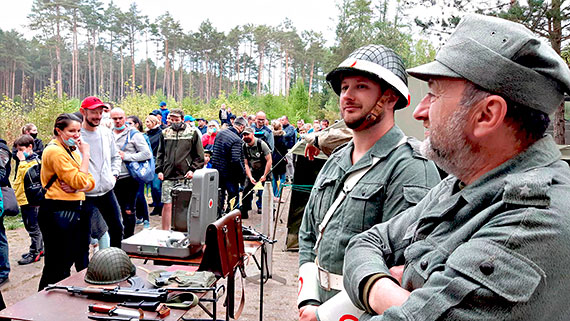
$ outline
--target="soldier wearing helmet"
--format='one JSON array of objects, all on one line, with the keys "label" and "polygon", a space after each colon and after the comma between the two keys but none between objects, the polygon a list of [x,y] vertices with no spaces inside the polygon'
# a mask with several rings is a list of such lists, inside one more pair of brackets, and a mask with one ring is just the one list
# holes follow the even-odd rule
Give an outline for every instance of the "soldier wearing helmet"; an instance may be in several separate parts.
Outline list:
[{"label": "soldier wearing helmet", "polygon": [[355,321],[361,313],[352,305],[343,289],[343,272],[344,250],[351,238],[378,223],[386,221],[406,209],[415,205],[440,180],[435,164],[419,154],[419,142],[405,136],[401,129],[396,126],[394,120],[394,111],[406,107],[409,103],[406,72],[401,58],[390,49],[380,45],[369,45],[358,49],[326,76],[327,80],[340,98],[340,112],[347,126],[353,130],[353,139],[336,150],[330,157],[317,177],[305,210],[299,234],[299,290],[298,305],[300,309],[300,320],[316,320],[316,315],[321,321],[342,319]]}]

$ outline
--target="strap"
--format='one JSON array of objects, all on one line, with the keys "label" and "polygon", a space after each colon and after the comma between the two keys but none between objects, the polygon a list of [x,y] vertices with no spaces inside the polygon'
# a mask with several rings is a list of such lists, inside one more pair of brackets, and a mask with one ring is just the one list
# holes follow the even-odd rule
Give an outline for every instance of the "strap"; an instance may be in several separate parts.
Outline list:
[{"label": "strap", "polygon": [[[351,191],[364,175],[370,171],[381,158],[373,157],[372,160],[372,164],[369,166],[355,171],[348,176],[344,183],[343,187],[341,191],[333,203],[324,216],[323,220],[319,226],[319,233],[314,248],[315,252],[318,252],[318,247],[322,239],[322,235],[331,218],[333,214],[340,205]],[[392,150],[396,150],[400,146],[407,142],[407,137],[403,135],[403,137],[396,145]]]},{"label": "strap", "polygon": [[47,184],[44,188],[46,192],[49,188],[50,188],[57,179],[57,174],[54,174],[50,179]]}]

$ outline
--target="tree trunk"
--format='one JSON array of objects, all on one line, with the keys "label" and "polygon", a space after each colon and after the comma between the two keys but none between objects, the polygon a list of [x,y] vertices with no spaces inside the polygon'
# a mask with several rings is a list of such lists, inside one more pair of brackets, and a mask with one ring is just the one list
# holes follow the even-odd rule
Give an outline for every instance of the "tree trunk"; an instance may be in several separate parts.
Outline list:
[{"label": "tree trunk", "polygon": [[290,83],[289,76],[289,58],[288,51],[285,51],[285,61],[286,59],[285,66],[285,75],[284,73],[285,81],[285,96],[289,97],[289,86],[290,88],[289,81]]},{"label": "tree trunk", "polygon": [[14,99],[15,97],[15,87],[16,69],[16,63],[14,60],[12,70],[11,75],[12,73],[11,82],[11,98]]},{"label": "tree trunk", "polygon": [[113,34],[111,31],[111,38],[110,45],[109,58],[110,62],[109,63],[109,96],[112,101],[114,97],[113,86]]},{"label": "tree trunk", "polygon": [[150,95],[150,69],[149,65],[148,46],[148,32],[145,32],[146,42],[145,40],[146,57],[145,62],[146,60],[145,67],[145,93],[148,95]]},{"label": "tree trunk", "polygon": [[121,100],[124,96],[124,64],[123,49],[121,45],[119,52],[120,52],[120,75],[119,92],[119,97]]},{"label": "tree trunk", "polygon": [[135,52],[134,43],[134,39],[131,39],[130,43],[131,55],[131,76],[132,78],[130,83],[132,96],[133,95],[135,94],[136,87],[136,83],[135,64],[135,55],[134,57]]},{"label": "tree trunk", "polygon": [[220,59],[219,66],[219,82],[218,86],[219,88],[218,92],[220,95],[223,91],[222,87],[223,71],[223,64],[221,60]]},{"label": "tree trunk", "polygon": [[62,72],[61,49],[60,24],[60,6],[56,4],[56,16],[58,17],[56,20],[56,50],[57,72],[57,91],[58,97],[60,100],[63,96],[63,85]]},{"label": "tree trunk", "polygon": [[[310,101],[312,90],[312,86],[314,71],[314,65],[315,61],[313,58],[311,61],[311,66],[309,80],[308,96],[309,100]],[[309,107],[308,110],[309,112]]]},{"label": "tree trunk", "polygon": [[239,95],[240,89],[240,64],[239,47],[239,43],[238,46],[237,45],[235,50],[236,56],[236,66],[237,84],[237,92]]},{"label": "tree trunk", "polygon": [[[552,0],[552,13],[552,30],[550,33],[550,42],[553,49],[560,55],[561,51],[562,28],[561,5],[561,0]],[[564,100],[557,110],[555,114],[555,119],[553,128],[554,132],[554,138],[557,144],[564,145],[565,143],[565,126],[564,109],[565,111]]]},{"label": "tree trunk", "polygon": [[165,59],[164,75],[163,84],[163,91],[165,95],[168,95],[168,86],[169,66],[168,47],[168,41],[166,38],[164,42],[165,44],[165,51],[164,49],[165,55],[164,53]]},{"label": "tree trunk", "polygon": [[259,63],[257,85],[257,95],[260,96],[261,92],[261,84],[263,72],[263,68],[264,50],[265,50],[264,46],[260,46],[258,47],[259,55]]}]

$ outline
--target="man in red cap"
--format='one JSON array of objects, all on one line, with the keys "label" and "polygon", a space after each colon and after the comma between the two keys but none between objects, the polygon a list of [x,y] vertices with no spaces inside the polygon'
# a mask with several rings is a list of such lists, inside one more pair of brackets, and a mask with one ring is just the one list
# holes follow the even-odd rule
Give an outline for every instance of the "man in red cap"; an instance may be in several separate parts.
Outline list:
[{"label": "man in red cap", "polygon": [[[103,102],[97,97],[91,96],[84,99],[81,105],[80,111],[84,118],[81,131],[82,138],[91,145],[91,156],[89,166],[89,172],[95,177],[95,188],[91,191],[86,193],[85,210],[91,216],[96,215],[92,221],[92,237],[100,239],[102,248],[109,245],[108,237],[110,236],[110,245],[120,248],[123,235],[123,226],[119,204],[113,191],[117,179],[119,175],[122,161],[115,144],[115,139],[110,129],[100,125],[103,112],[109,109],[109,105]],[[96,209],[101,213],[108,228],[108,235],[106,235],[104,226]]]}]

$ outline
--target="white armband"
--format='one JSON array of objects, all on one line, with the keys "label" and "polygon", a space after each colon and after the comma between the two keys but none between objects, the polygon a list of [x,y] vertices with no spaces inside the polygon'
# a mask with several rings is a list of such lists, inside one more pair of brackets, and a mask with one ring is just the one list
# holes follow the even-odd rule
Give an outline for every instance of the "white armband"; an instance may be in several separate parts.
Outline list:
[{"label": "white armband", "polygon": [[321,321],[358,321],[359,317],[365,312],[359,309],[353,304],[348,295],[346,291],[343,290],[324,303],[318,307],[317,311],[318,319]]},{"label": "white armband", "polygon": [[304,302],[310,300],[321,302],[319,295],[319,285],[317,277],[318,272],[318,268],[315,262],[307,262],[302,265],[299,269],[299,285],[297,305],[299,305]]}]

